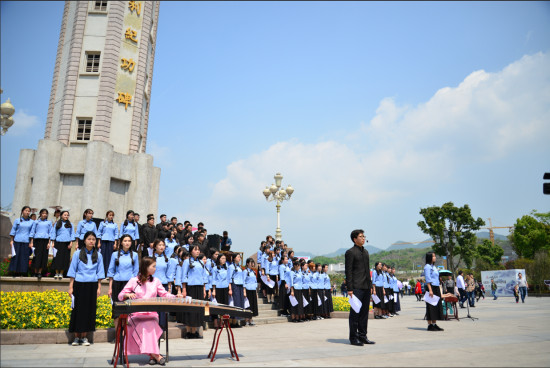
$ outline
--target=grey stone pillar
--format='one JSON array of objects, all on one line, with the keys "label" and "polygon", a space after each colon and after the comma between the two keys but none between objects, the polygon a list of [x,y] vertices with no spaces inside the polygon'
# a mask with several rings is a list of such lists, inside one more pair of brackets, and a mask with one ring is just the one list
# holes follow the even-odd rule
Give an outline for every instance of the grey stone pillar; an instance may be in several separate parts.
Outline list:
[{"label": "grey stone pillar", "polygon": [[59,205],[60,177],[60,169],[62,150],[65,146],[63,143],[54,140],[44,139],[39,141],[37,150],[35,154],[32,175],[33,179],[31,192],[29,202],[29,206],[40,209],[56,205]]},{"label": "grey stone pillar", "polygon": [[20,152],[13,199],[12,204],[12,213],[14,213],[12,220],[18,217],[22,207],[29,204],[30,196],[32,185],[32,172],[35,154],[35,150],[29,149],[22,149]]},{"label": "grey stone pillar", "polygon": [[130,193],[129,208],[127,208],[146,216],[149,206],[152,177],[153,158],[150,154],[137,153],[133,155],[133,168],[132,181],[129,190]]},{"label": "grey stone pillar", "polygon": [[152,167],[152,183],[149,195],[150,195],[149,206],[149,213],[153,213],[157,219],[159,215],[158,210],[158,202],[160,182],[161,169],[157,167]]},{"label": "grey stone pillar", "polygon": [[91,208],[95,212],[94,217],[103,218],[108,209],[109,203],[108,204],[111,176],[111,169],[113,158],[113,146],[107,143],[99,141],[92,141],[87,144],[86,153],[86,159],[84,171],[83,192],[82,196],[81,209]]}]

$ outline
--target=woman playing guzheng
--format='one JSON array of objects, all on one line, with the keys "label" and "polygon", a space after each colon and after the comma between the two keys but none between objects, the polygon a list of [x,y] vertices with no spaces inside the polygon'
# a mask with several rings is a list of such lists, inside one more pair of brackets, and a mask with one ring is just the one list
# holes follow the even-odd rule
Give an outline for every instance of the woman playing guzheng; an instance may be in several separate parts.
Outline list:
[{"label": "woman playing guzheng", "polygon": [[[128,355],[142,354],[146,354],[150,356],[149,364],[156,364],[165,365],[165,358],[160,355],[158,341],[163,332],[159,325],[158,314],[155,312],[137,312],[131,313],[128,317],[128,332],[126,339],[127,351]],[[143,257],[140,263],[139,272],[137,276],[130,279],[118,296],[120,301],[128,299],[140,299],[153,298],[158,296],[166,298],[175,298],[175,296],[165,290],[160,280],[152,276],[156,270],[156,263],[155,259],[148,257]]]}]

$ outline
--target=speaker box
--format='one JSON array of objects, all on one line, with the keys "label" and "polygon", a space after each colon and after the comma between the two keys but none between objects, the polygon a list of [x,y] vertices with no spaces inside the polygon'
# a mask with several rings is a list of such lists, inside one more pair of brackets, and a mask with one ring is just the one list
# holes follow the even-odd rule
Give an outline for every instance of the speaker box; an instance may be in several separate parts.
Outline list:
[{"label": "speaker box", "polygon": [[219,251],[220,251],[220,246],[221,236],[217,234],[210,234],[208,235],[207,236],[207,241],[208,247],[209,249],[213,248]]}]

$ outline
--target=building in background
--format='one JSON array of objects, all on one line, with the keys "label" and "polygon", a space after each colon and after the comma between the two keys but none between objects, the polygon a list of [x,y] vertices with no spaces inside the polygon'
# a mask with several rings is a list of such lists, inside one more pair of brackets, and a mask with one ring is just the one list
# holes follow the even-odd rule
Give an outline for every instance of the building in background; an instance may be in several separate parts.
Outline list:
[{"label": "building in background", "polygon": [[159,8],[159,1],[66,1],[61,28],[44,137],[36,150],[26,149],[20,151],[12,211],[17,217],[22,206],[28,205],[35,209],[58,207],[71,210],[71,221],[77,222],[85,208],[93,208],[96,217],[102,218],[107,210],[114,210],[117,222],[122,221],[128,208],[143,214],[157,212],[160,175],[160,168],[153,167],[153,156],[145,154]]}]

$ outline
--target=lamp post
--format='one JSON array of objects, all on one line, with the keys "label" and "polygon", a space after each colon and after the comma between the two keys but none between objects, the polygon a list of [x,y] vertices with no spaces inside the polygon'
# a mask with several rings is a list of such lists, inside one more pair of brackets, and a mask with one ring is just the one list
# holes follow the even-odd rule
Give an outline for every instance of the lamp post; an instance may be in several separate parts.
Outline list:
[{"label": "lamp post", "polygon": [[[0,133],[1,135],[5,135],[5,134],[10,127],[14,124],[13,114],[15,113],[15,109],[13,105],[11,103],[10,99],[8,98],[6,102],[2,103],[0,107],[1,119],[1,129]],[[4,92],[0,88],[0,93]]]},{"label": "lamp post", "polygon": [[271,187],[267,186],[263,191],[264,196],[266,197],[266,201],[270,202],[272,201],[276,201],[277,217],[277,226],[275,236],[275,240],[282,240],[282,233],[280,227],[280,211],[281,203],[285,200],[290,200],[292,193],[293,195],[294,190],[289,184],[286,189],[281,187],[281,182],[283,177],[280,173],[276,173],[274,177],[275,181],[275,184],[272,184]]},{"label": "lamp post", "polygon": [[437,243],[439,243],[444,246],[445,250],[445,269],[449,270],[448,265],[448,246],[453,240],[453,234],[449,235],[449,231],[445,228],[443,230],[443,235],[442,239],[439,235],[434,236]]}]

